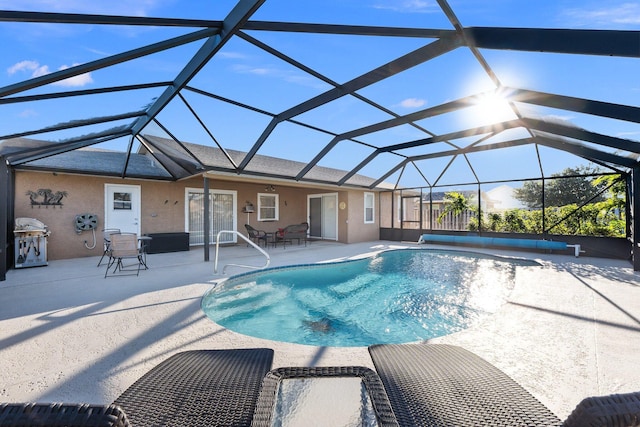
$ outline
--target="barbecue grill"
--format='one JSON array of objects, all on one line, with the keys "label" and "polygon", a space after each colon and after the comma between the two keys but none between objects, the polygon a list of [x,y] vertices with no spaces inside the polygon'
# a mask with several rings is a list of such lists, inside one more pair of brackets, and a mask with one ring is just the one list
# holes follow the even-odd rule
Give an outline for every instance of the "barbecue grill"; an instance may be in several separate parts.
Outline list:
[{"label": "barbecue grill", "polygon": [[50,234],[50,232],[45,224],[38,220],[33,218],[16,218],[14,231],[15,241],[15,268],[22,268],[48,265],[47,258],[47,239]]}]

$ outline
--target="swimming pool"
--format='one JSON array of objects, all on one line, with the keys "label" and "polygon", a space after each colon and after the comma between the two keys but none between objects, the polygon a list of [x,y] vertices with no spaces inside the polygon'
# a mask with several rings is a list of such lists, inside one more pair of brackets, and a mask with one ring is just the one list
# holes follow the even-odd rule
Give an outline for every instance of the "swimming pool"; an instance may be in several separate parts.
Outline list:
[{"label": "swimming pool", "polygon": [[453,333],[472,326],[497,310],[506,300],[514,285],[517,266],[540,265],[532,261],[513,259],[462,251],[419,249],[402,249],[382,252],[370,258],[340,262],[280,267],[236,275],[220,283],[202,297],[202,309],[208,317],[223,327],[245,335],[279,341],[322,346],[366,346],[377,343],[403,343],[428,339]]}]

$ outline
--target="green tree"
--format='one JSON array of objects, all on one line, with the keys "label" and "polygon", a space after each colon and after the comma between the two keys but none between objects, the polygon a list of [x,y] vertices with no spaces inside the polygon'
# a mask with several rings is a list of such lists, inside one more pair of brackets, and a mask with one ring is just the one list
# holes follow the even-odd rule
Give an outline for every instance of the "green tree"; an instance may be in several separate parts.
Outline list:
[{"label": "green tree", "polygon": [[515,232],[522,233],[527,231],[525,223],[524,215],[526,214],[526,211],[521,209],[512,209],[504,212],[504,227],[505,231],[510,232]]},{"label": "green tree", "polygon": [[461,193],[453,191],[454,192],[448,192],[444,194],[444,198],[445,202],[443,211],[440,214],[437,219],[438,223],[442,223],[442,221],[447,215],[451,213],[455,217],[461,215],[464,211],[472,209],[466,197]]},{"label": "green tree", "polygon": [[495,231],[493,232],[501,231],[503,227],[503,221],[502,217],[500,213],[494,213],[496,212],[492,213],[488,213],[488,227],[490,231]]},{"label": "green tree", "polygon": [[607,175],[596,178],[597,184],[603,184],[609,187],[607,191],[607,197],[605,201],[594,204],[594,207],[597,211],[597,235],[602,235],[620,237],[625,237],[626,233],[626,180],[620,175]]},{"label": "green tree", "polygon": [[[552,175],[552,178],[545,180],[544,197],[545,195],[545,206],[563,206],[571,204],[581,205],[587,202],[599,191],[606,188],[606,182],[601,181],[591,176],[587,176],[598,172],[598,169],[587,166],[579,166],[576,168],[567,168],[561,172]],[[514,190],[514,197],[531,209],[538,209],[542,208],[542,180],[528,181],[520,188]],[[591,200],[595,202],[605,201],[605,196],[602,194]]]},{"label": "green tree", "polygon": [[531,209],[542,209],[542,181],[526,181],[521,188],[514,188],[514,197],[521,202],[526,206]]},{"label": "green tree", "polygon": [[613,209],[617,209],[620,211],[624,211],[626,204],[626,183],[621,175],[603,175],[594,179],[593,184],[599,188],[604,188],[609,187],[606,192],[607,196],[605,200],[607,206]]}]

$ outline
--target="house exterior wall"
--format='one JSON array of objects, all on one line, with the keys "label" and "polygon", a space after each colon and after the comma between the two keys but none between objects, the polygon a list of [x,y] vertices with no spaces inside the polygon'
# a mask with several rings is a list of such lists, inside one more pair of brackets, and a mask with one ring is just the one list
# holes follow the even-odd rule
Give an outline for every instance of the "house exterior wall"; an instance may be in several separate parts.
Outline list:
[{"label": "house exterior wall", "polygon": [[346,196],[346,206],[344,210],[340,210],[339,219],[340,227],[344,228],[347,234],[346,241],[352,243],[370,241],[379,239],[379,208],[378,210],[379,199],[378,194],[374,192],[374,223],[364,223],[364,191],[348,191]]},{"label": "house exterior wall", "polygon": [[376,217],[380,228],[394,228],[399,227],[399,222],[393,222],[398,217],[394,217],[394,209],[397,209],[394,199],[394,192],[381,192],[376,195]]},{"label": "house exterior wall", "polygon": [[[51,260],[85,256],[98,256],[102,254],[102,237],[100,231],[102,223],[104,208],[104,182],[102,178],[86,176],[78,176],[40,172],[33,172],[15,171],[15,203],[14,214],[16,218],[23,217],[34,218],[44,223],[51,233],[48,239],[47,258]],[[93,240],[91,232],[76,233],[74,222],[75,215],[89,212],[97,213],[99,222],[96,237],[97,242],[93,250],[85,249],[84,242],[87,239],[88,245],[92,246]],[[50,189],[54,192],[63,191],[68,194],[61,200],[62,206],[32,206],[27,192],[32,191],[36,192],[40,189]]]},{"label": "house exterior wall", "polygon": [[[185,218],[186,188],[202,189],[205,183],[202,176],[176,182],[155,181],[28,171],[17,170],[15,174],[15,217],[35,218],[47,225],[51,233],[48,239],[48,260],[99,256],[103,253],[101,230],[104,226],[105,184],[138,185],[141,191],[141,234],[185,231]],[[307,221],[307,195],[338,192],[338,203],[345,202],[345,209],[338,209],[338,241],[346,243],[378,239],[377,196],[376,201],[376,224],[364,224],[363,191],[339,191],[313,188],[293,187],[276,184],[274,194],[279,194],[279,221],[257,221],[257,213],[243,213],[242,209],[248,201],[257,208],[257,194],[265,192],[265,184],[221,179],[211,175],[208,186],[212,190],[228,190],[237,192],[237,230],[244,234],[247,222],[256,228],[271,231],[293,224]],[[49,189],[54,193],[60,191],[67,193],[59,206],[32,206],[27,191],[36,191],[43,188]],[[75,232],[75,216],[84,213],[97,213],[96,244],[92,250],[85,247],[85,240],[90,247],[93,243],[92,231]]]}]

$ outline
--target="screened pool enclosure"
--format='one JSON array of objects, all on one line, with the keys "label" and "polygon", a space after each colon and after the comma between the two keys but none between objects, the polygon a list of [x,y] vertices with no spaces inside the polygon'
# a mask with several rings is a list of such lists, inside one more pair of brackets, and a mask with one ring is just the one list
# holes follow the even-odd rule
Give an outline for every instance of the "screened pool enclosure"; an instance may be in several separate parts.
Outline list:
[{"label": "screened pool enclosure", "polygon": [[[639,270],[640,203],[634,195],[640,184],[638,160],[640,127],[639,84],[640,30],[627,16],[640,12],[628,3],[541,2],[449,1],[419,2],[377,1],[373,2],[256,0],[182,1],[178,10],[159,5],[139,9],[89,2],[85,5],[13,2],[13,10],[0,10],[0,36],[3,42],[3,72],[0,78],[0,158],[0,199],[8,201],[0,211],[0,248],[7,248],[13,232],[13,170],[48,170],[45,161],[75,150],[98,149],[124,152],[123,162],[110,169],[87,161],[76,173],[172,181],[218,173],[337,188],[355,188],[381,192],[375,214],[380,216],[381,236],[403,237],[392,230],[553,234],[566,234],[572,221],[596,203],[611,202],[593,221],[606,220],[615,237],[630,242],[635,270]],[[561,205],[550,198],[559,175],[591,183],[589,196]],[[132,155],[142,151],[152,156],[166,173],[160,177],[132,171]],[[188,142],[211,146],[225,154],[225,163],[210,167],[184,144]],[[255,159],[258,154],[299,162],[303,167],[268,171]],[[601,236],[604,231],[589,230],[584,219],[568,234]],[[470,204],[458,211],[450,207],[455,201]],[[0,261],[2,276],[7,268],[6,251]]]}]

